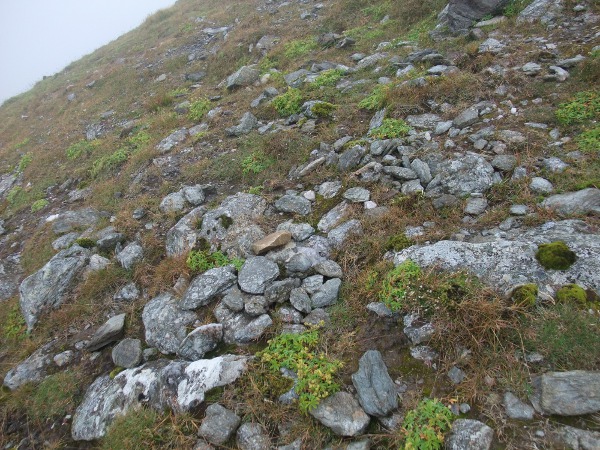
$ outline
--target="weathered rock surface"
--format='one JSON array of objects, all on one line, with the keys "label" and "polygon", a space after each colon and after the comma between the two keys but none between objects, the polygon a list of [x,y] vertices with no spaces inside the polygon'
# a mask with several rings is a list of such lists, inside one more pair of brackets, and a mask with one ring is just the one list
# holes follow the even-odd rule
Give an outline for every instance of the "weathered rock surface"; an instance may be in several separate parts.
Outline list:
[{"label": "weathered rock surface", "polygon": [[21,310],[29,330],[32,330],[42,312],[60,306],[67,296],[74,281],[82,271],[89,260],[90,251],[75,245],[70,248],[62,251],[57,254],[45,265],[40,270],[26,278],[21,284],[19,289]]},{"label": "weathered rock surface", "polygon": [[461,32],[466,30],[472,26],[474,22],[478,21],[484,17],[498,13],[509,3],[508,0],[485,0],[481,1],[467,0],[450,0],[446,13],[447,25],[452,32]]},{"label": "weathered rock surface", "polygon": [[[452,271],[466,270],[476,275],[489,285],[502,292],[517,284],[526,283],[537,283],[541,291],[551,294],[555,293],[553,286],[560,286],[575,282],[598,291],[600,287],[600,237],[582,221],[571,220],[556,222],[550,222],[535,228],[508,232],[505,238],[491,236],[479,238],[479,242],[440,241],[431,245],[413,246],[396,254],[394,258],[395,265],[408,259],[412,260],[422,267],[437,266],[441,269]],[[539,244],[552,242],[563,240],[579,258],[569,269],[564,271],[544,270],[535,257]]]},{"label": "weathered rock surface", "polygon": [[53,220],[52,228],[54,233],[59,234],[64,234],[79,229],[87,228],[94,225],[101,219],[101,215],[97,210],[90,208],[79,209],[81,210],[66,211]]},{"label": "weathered rock surface", "polygon": [[12,390],[14,390],[27,383],[40,381],[46,376],[48,367],[52,365],[53,360],[52,353],[54,342],[50,342],[37,350],[26,359],[9,371],[4,378],[3,385]]},{"label": "weathered rock surface", "polygon": [[120,251],[116,256],[117,260],[121,265],[124,268],[128,270],[132,268],[136,264],[142,260],[143,256],[143,249],[141,245],[136,242],[132,242]]},{"label": "weathered rock surface", "polygon": [[588,188],[579,191],[554,195],[547,198],[541,203],[542,207],[555,210],[559,214],[563,215],[580,214],[589,214],[600,215],[600,189],[592,188]]},{"label": "weathered rock surface", "polygon": [[208,406],[206,410],[206,415],[198,431],[198,435],[202,437],[211,443],[218,445],[222,445],[227,442],[239,426],[241,422],[241,418],[232,411],[216,403]]},{"label": "weathered rock surface", "polygon": [[192,310],[207,305],[219,295],[223,293],[228,289],[235,284],[236,278],[234,266],[225,266],[211,269],[194,278],[182,298],[180,305],[181,309]]},{"label": "weathered rock surface", "polygon": [[94,334],[87,345],[87,349],[90,351],[95,351],[119,339],[123,333],[125,324],[125,320],[126,314],[121,314],[112,317],[101,326]]},{"label": "weathered rock surface", "polygon": [[168,408],[176,412],[188,411],[204,401],[204,394],[211,389],[229,384],[234,381],[246,370],[247,357],[233,355],[226,355],[208,360],[200,360],[192,362],[161,360],[151,362],[139,367],[121,372],[112,379],[107,374],[97,378],[88,389],[73,418],[72,439],[90,441],[103,437],[114,418],[144,403],[160,411]]},{"label": "weathered rock surface", "polygon": [[255,242],[252,246],[253,252],[257,255],[262,255],[269,252],[269,251],[287,244],[292,238],[292,233],[288,231],[277,231],[266,236],[262,239]]},{"label": "weathered rock surface", "polygon": [[505,411],[508,417],[512,419],[521,420],[532,420],[535,412],[533,408],[527,404],[523,402],[511,392],[505,392],[504,397],[504,401]]},{"label": "weathered rock surface", "polygon": [[577,450],[597,450],[600,446],[600,432],[583,430],[568,426],[564,426],[559,430],[558,434],[561,439],[570,449]]},{"label": "weathered rock surface", "polygon": [[176,353],[182,342],[187,336],[187,327],[191,325],[196,319],[196,315],[192,312],[183,310],[180,308],[178,299],[167,293],[163,293],[148,302],[145,306],[142,315],[142,319],[144,324],[146,341],[149,345],[157,348],[165,354]]},{"label": "weathered rock surface", "polygon": [[438,196],[444,194],[449,194],[459,196],[464,196],[474,193],[484,193],[493,185],[493,181],[494,168],[482,156],[472,153],[466,153],[463,158],[445,161],[438,165],[436,175],[427,187],[426,192],[429,196]]},{"label": "weathered rock surface", "polygon": [[224,342],[228,344],[246,344],[258,340],[266,330],[269,327],[274,323],[268,314],[263,314],[257,317],[251,316],[243,312],[235,312],[223,305],[219,305],[215,310],[214,314],[218,321],[223,325],[224,333]]},{"label": "weathered rock surface", "polygon": [[374,350],[370,350],[365,353],[359,361],[359,370],[352,375],[352,381],[356,389],[359,402],[366,413],[372,416],[385,417],[392,411],[398,407],[398,402],[396,386],[390,377],[380,352]]},{"label": "weathered rock surface", "polygon": [[279,268],[277,264],[265,257],[260,256],[247,259],[240,271],[238,279],[239,287],[245,292],[253,294],[263,294],[268,285],[274,281],[279,275]]},{"label": "weathered rock surface", "polygon": [[236,442],[240,450],[262,450],[272,448],[269,436],[264,428],[259,423],[244,423],[239,428],[236,435]]},{"label": "weathered rock surface", "polygon": [[453,422],[451,434],[446,438],[445,447],[448,450],[488,450],[491,446],[493,438],[494,432],[490,427],[476,420],[464,419],[459,419]]},{"label": "weathered rock surface", "polygon": [[370,421],[369,417],[360,406],[357,400],[350,394],[346,392],[339,392],[326,398],[314,409],[310,411],[311,415],[325,426],[330,428],[337,435],[350,437],[362,434],[366,429]]},{"label": "weathered rock surface", "polygon": [[227,79],[227,89],[233,89],[237,87],[241,87],[251,85],[255,83],[259,79],[260,75],[260,71],[253,65],[249,66],[244,66],[231,75]]},{"label": "weathered rock surface", "polygon": [[182,342],[178,350],[178,355],[186,359],[193,361],[203,358],[206,353],[215,349],[222,340],[223,338],[223,326],[220,324],[208,324],[197,328],[188,334]]},{"label": "weathered rock surface", "polygon": [[534,381],[534,396],[539,402],[539,407],[544,414],[554,414],[564,416],[573,416],[600,412],[600,372],[584,371],[571,371],[569,372],[551,372],[543,374]]},{"label": "weathered rock surface", "polygon": [[122,367],[128,369],[138,366],[142,362],[143,354],[141,341],[138,339],[127,338],[119,342],[113,349],[111,354],[113,362],[117,367]]}]

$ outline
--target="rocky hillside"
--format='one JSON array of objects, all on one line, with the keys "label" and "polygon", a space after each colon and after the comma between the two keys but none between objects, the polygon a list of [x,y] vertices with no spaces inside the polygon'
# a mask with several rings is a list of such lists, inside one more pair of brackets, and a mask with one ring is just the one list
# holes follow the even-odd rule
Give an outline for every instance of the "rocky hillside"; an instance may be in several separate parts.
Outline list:
[{"label": "rocky hillside", "polygon": [[541,0],[466,1],[312,0],[179,0],[173,8],[158,12],[137,29],[38,83],[31,91],[6,101],[0,109],[0,303],[0,445],[6,449],[77,448],[128,449],[475,449],[600,449],[600,90],[600,6],[597,1]]}]

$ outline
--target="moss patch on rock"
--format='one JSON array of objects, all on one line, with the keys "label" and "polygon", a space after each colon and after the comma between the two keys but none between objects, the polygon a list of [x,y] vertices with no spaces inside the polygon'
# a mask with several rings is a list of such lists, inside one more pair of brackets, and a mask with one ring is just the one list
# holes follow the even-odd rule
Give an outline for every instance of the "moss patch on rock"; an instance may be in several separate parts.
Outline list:
[{"label": "moss patch on rock", "polygon": [[581,287],[575,284],[569,284],[562,287],[558,290],[556,294],[556,298],[557,302],[567,304],[575,304],[581,306],[586,306],[588,300],[586,291]]},{"label": "moss patch on rock", "polygon": [[514,289],[512,293],[511,298],[514,304],[520,306],[529,308],[535,305],[538,293],[538,285],[531,283],[519,286]]},{"label": "moss patch on rock", "polygon": [[546,269],[555,270],[566,270],[570,268],[572,264],[574,264],[577,259],[577,255],[562,241],[558,241],[540,245],[536,254],[536,258],[541,265]]}]

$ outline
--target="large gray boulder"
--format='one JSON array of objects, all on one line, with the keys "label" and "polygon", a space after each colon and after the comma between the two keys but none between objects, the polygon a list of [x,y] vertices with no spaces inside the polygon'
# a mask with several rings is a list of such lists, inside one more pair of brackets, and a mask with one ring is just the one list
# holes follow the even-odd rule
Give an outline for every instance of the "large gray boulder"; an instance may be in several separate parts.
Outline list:
[{"label": "large gray boulder", "polygon": [[159,411],[170,409],[177,413],[189,411],[203,403],[206,391],[229,384],[236,380],[247,369],[247,357],[233,355],[225,355],[208,360],[200,360],[193,362],[161,360],[151,362],[139,367],[122,371],[112,379],[109,375],[104,375],[96,379],[88,389],[73,418],[72,436],[75,441],[90,441],[102,438],[113,420],[118,416],[126,414],[129,410],[146,404]]},{"label": "large gray boulder", "polygon": [[350,437],[362,434],[366,429],[370,422],[370,418],[361,407],[357,400],[349,393],[345,392],[339,392],[324,399],[317,407],[310,411],[311,415],[325,426],[329,428],[337,435]]},{"label": "large gray boulder", "polygon": [[600,189],[594,188],[588,188],[579,191],[553,195],[545,199],[541,204],[542,207],[556,211],[559,215],[589,214],[600,215]]},{"label": "large gray boulder", "polygon": [[64,234],[79,229],[84,229],[96,225],[102,216],[97,210],[90,208],[84,208],[79,210],[67,211],[58,215],[52,222],[52,228],[54,233],[59,234]]},{"label": "large gray boulder", "polygon": [[201,222],[203,216],[206,211],[206,207],[197,207],[191,211],[182,218],[167,232],[166,243],[166,248],[167,256],[172,257],[186,254],[195,247],[198,239],[198,229],[197,225]]},{"label": "large gray boulder", "polygon": [[253,84],[258,80],[260,76],[260,72],[254,64],[250,66],[244,66],[231,75],[227,79],[227,89],[233,89],[239,87],[248,86]]},{"label": "large gray boulder", "polygon": [[259,256],[247,259],[239,273],[238,283],[242,291],[252,294],[263,294],[265,290],[272,282],[276,280],[279,275],[279,268],[277,264],[265,257]]},{"label": "large gray boulder", "polygon": [[26,278],[21,284],[19,289],[21,310],[29,331],[31,331],[43,312],[61,305],[70,291],[74,281],[77,280],[90,258],[90,252],[75,244],[71,248],[63,250],[56,255],[38,271]]},{"label": "large gray boulder", "polygon": [[[503,293],[515,285],[525,283],[536,283],[541,291],[553,296],[555,288],[572,283],[574,279],[582,286],[600,291],[600,237],[584,222],[576,220],[566,220],[558,222],[550,222],[538,227],[507,232],[504,238],[493,235],[478,238],[476,242],[442,241],[429,245],[416,245],[395,254],[393,263],[398,264],[410,259],[422,267],[430,267],[435,266],[443,270],[456,271],[466,270],[482,279],[485,283]],[[563,240],[578,257],[577,261],[567,270],[545,270],[535,258],[538,245]]]},{"label": "large gray boulder", "polygon": [[370,415],[380,417],[384,417],[398,407],[397,390],[394,383],[390,377],[380,352],[375,350],[369,350],[363,355],[359,361],[359,370],[352,375],[352,381],[357,391],[358,399],[365,412]]},{"label": "large gray boulder", "polygon": [[486,16],[500,13],[510,0],[450,0],[445,15],[445,22],[452,33],[465,32],[472,26],[474,22],[478,21]]},{"label": "large gray boulder", "polygon": [[187,290],[183,296],[180,305],[182,309],[191,310],[207,305],[218,296],[234,285],[237,278],[235,274],[235,268],[232,266],[225,266],[211,269],[193,279]]},{"label": "large gray boulder", "polygon": [[451,434],[446,438],[445,447],[448,450],[488,450],[491,446],[494,433],[493,429],[483,423],[476,420],[466,419],[459,419],[453,422]]},{"label": "large gray boulder", "polygon": [[563,0],[534,0],[522,11],[517,18],[517,23],[532,23],[539,20],[542,24],[547,24],[555,20],[556,18],[561,16],[563,9]]},{"label": "large gray boulder", "polygon": [[165,354],[176,353],[188,333],[187,329],[196,319],[196,314],[190,311],[182,310],[179,306],[179,302],[177,298],[168,293],[163,293],[148,302],[145,306],[142,315],[142,319],[144,324],[146,341],[149,345],[157,348]]},{"label": "large gray boulder", "polygon": [[52,351],[54,346],[54,342],[50,342],[37,350],[26,359],[12,369],[8,371],[2,384],[11,390],[14,390],[25,384],[40,381],[47,375],[47,370],[53,363]]},{"label": "large gray boulder", "polygon": [[571,371],[569,372],[552,372],[546,373],[534,380],[534,400],[543,414],[552,414],[564,416],[572,416],[595,413],[600,411],[600,371]]},{"label": "large gray boulder", "polygon": [[444,161],[437,166],[436,174],[433,179],[428,185],[426,191],[427,196],[432,197],[436,197],[445,194],[449,194],[457,196],[466,196],[472,193],[484,193],[494,184],[494,169],[489,162],[481,156],[473,153],[466,153],[462,157],[457,159]]}]

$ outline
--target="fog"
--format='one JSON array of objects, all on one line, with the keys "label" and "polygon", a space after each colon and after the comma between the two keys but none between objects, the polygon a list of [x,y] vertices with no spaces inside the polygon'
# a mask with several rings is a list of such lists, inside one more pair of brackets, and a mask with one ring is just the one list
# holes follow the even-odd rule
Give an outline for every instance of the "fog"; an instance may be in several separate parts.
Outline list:
[{"label": "fog", "polygon": [[29,89],[44,76],[51,75],[59,71],[72,62],[100,47],[139,25],[153,12],[173,5],[176,0],[0,0],[0,102]]}]

